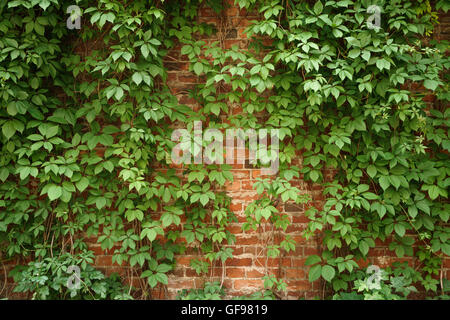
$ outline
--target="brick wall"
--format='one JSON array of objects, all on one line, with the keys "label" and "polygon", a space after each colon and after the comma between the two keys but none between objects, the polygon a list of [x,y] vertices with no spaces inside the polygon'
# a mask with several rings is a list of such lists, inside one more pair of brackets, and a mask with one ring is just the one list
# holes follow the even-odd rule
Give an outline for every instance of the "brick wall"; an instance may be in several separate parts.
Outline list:
[{"label": "brick wall", "polygon": [[[301,232],[306,228],[307,220],[304,215],[305,207],[301,205],[286,204],[278,209],[288,214],[293,224],[286,230],[297,242],[296,251],[286,256],[282,256],[278,258],[267,258],[265,241],[268,235],[262,230],[247,232],[242,231],[241,224],[245,221],[244,210],[253,201],[258,197],[252,186],[260,176],[260,170],[244,164],[234,164],[232,170],[234,181],[226,185],[226,192],[232,199],[231,208],[238,217],[238,223],[230,225],[229,230],[236,235],[236,241],[233,247],[233,258],[227,261],[225,268],[220,265],[215,266],[211,272],[214,277],[199,278],[189,266],[190,259],[199,257],[194,254],[182,256],[177,259],[177,268],[173,275],[169,277],[168,293],[167,298],[173,298],[178,290],[185,288],[196,288],[201,287],[204,281],[221,280],[224,274],[223,282],[229,296],[247,294],[263,288],[263,282],[262,277],[267,273],[274,274],[285,279],[288,285],[287,297],[292,298],[304,297],[311,298],[319,294],[319,283],[310,284],[307,278],[307,269],[304,265],[305,257],[318,252],[318,244],[317,240],[306,241],[301,236]],[[214,23],[219,33],[203,40],[210,42],[219,40],[222,46],[227,49],[234,45],[246,50],[249,41],[244,32],[250,21],[258,18],[255,14],[240,10],[232,5],[221,16],[217,16],[210,8],[200,9],[199,22]],[[176,48],[168,55],[178,60],[168,60],[170,87],[181,103],[185,103],[195,109],[197,108],[196,102],[188,97],[186,91],[200,80],[188,70],[188,58],[179,54],[180,48]],[[316,205],[320,206],[321,190],[316,186],[309,185],[300,179],[294,183],[300,190],[313,196]],[[238,104],[232,106],[233,114],[243,112]]]},{"label": "brick wall", "polygon": [[[266,271],[286,280],[288,287],[286,294],[281,297],[289,299],[322,297],[324,284],[319,281],[311,284],[308,280],[308,268],[304,264],[306,256],[320,252],[320,234],[314,239],[306,241],[301,235],[308,221],[304,214],[306,209],[304,205],[284,204],[279,209],[289,215],[292,223],[286,233],[292,236],[297,243],[295,251],[275,259],[266,258],[265,233],[260,230],[256,232],[243,232],[240,225],[244,220],[243,210],[258,196],[252,188],[253,184],[260,175],[260,170],[245,165],[235,164],[232,170],[234,181],[226,186],[226,192],[232,199],[231,208],[238,217],[238,223],[230,225],[229,230],[236,235],[236,242],[232,247],[234,251],[232,259],[228,260],[224,269],[221,265],[214,266],[210,273],[212,277],[199,277],[189,266],[190,259],[199,258],[193,250],[189,250],[183,255],[178,257],[176,270],[169,276],[169,283],[166,290],[153,290],[154,297],[164,299],[173,299],[180,289],[201,288],[204,281],[222,280],[229,296],[249,294],[264,287],[262,278]],[[232,5],[220,18],[209,8],[200,9],[199,21],[215,24],[218,30],[227,30],[219,40],[215,35],[203,40],[210,41],[220,40],[225,49],[235,44],[244,49],[249,45],[244,30],[251,20],[258,19],[256,15],[238,9]],[[169,53],[165,63],[168,69],[170,88],[181,103],[197,108],[195,100],[189,98],[187,91],[201,80],[188,70],[188,60],[180,54],[180,46]],[[107,274],[118,272],[123,275],[131,275],[129,267],[113,265],[111,252],[103,252],[95,239],[91,239],[90,247],[96,254],[95,265]],[[375,264],[383,268],[396,259],[395,254],[387,249],[387,243],[377,242],[377,246],[371,249],[369,261],[361,261],[361,265]],[[313,200],[309,205],[315,205],[319,210],[323,202],[322,190],[319,185],[307,183],[300,178],[293,184],[304,193],[309,194]],[[443,15],[440,19],[441,23],[434,37],[441,39],[450,39],[450,15]],[[450,279],[450,261],[448,257],[444,263],[445,272],[444,277]],[[8,279],[1,294],[5,296],[5,292],[10,292],[12,288],[12,279]],[[234,105],[233,113],[243,112],[239,105]],[[131,281],[137,286],[139,279],[135,274]],[[410,258],[405,258],[414,267],[417,262]],[[14,264],[12,263],[5,267],[4,273],[8,272]],[[332,172],[326,172],[326,178],[331,179]],[[297,165],[301,165],[301,157],[299,157]],[[0,281],[1,292],[4,281]],[[18,297],[9,293],[6,296]]]}]

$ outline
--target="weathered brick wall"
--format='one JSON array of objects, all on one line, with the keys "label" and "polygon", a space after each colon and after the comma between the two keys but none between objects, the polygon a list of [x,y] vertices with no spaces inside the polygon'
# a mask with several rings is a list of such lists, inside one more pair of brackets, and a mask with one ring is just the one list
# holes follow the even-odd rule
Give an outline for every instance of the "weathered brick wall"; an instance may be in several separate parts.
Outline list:
[{"label": "weathered brick wall", "polygon": [[[231,247],[234,249],[233,258],[227,261],[225,269],[220,265],[215,266],[211,272],[212,277],[199,277],[189,266],[190,260],[199,256],[192,250],[188,250],[186,254],[178,257],[176,270],[170,275],[167,290],[154,290],[154,297],[172,300],[180,289],[201,288],[204,281],[221,280],[230,296],[248,294],[263,288],[263,277],[266,271],[286,280],[288,287],[286,294],[281,297],[289,299],[323,297],[323,284],[318,281],[311,284],[308,280],[308,268],[304,264],[307,256],[320,252],[320,235],[314,239],[306,241],[301,235],[308,221],[304,214],[307,208],[303,205],[287,204],[282,205],[279,210],[288,214],[292,223],[288,228],[286,233],[292,236],[297,243],[295,251],[275,259],[266,257],[265,234],[259,230],[255,232],[243,232],[241,226],[244,221],[244,209],[258,196],[252,187],[260,175],[260,169],[234,163],[232,171],[235,180],[226,186],[226,192],[232,199],[231,208],[238,217],[238,222],[231,225],[229,229],[236,237],[236,243]],[[220,33],[203,40],[210,41],[220,40],[225,49],[237,44],[242,49],[248,48],[248,40],[244,32],[250,21],[258,18],[255,14],[240,10],[232,5],[223,15],[217,16],[211,9],[205,8],[200,10],[199,21],[215,24]],[[180,46],[169,52],[166,62],[169,72],[169,84],[173,93],[178,97],[180,103],[188,105],[195,109],[197,106],[195,100],[189,98],[187,90],[191,89],[201,80],[188,70],[188,62],[186,57],[180,54]],[[130,278],[130,269],[125,266],[118,266],[112,263],[112,251],[104,252],[93,238],[89,247],[96,253],[95,265],[107,274],[117,272]],[[377,246],[369,251],[369,261],[361,261],[361,265],[374,264],[384,268],[395,260],[395,253],[390,251],[387,243],[377,242]],[[307,205],[315,205],[319,210],[323,202],[322,190],[319,185],[307,183],[301,177],[293,183],[302,192],[311,195],[312,201]],[[450,15],[442,15],[435,37],[441,39],[450,39]],[[18,297],[10,294],[12,287],[12,279],[8,279],[6,284],[0,275],[0,296]],[[450,279],[450,261],[448,257],[444,263],[445,272],[444,277]],[[136,285],[142,280],[135,274],[131,281]],[[13,262],[4,267],[4,275],[13,267]],[[234,105],[233,113],[243,112],[239,105]],[[417,262],[410,258],[404,258],[413,266],[417,266]],[[331,179],[333,172],[326,172],[326,178]],[[301,167],[301,156],[297,160]]]},{"label": "weathered brick wall", "polygon": [[[265,241],[268,233],[261,230],[246,232],[242,232],[242,224],[245,220],[244,211],[247,206],[258,197],[253,185],[261,175],[260,170],[251,166],[242,164],[234,164],[232,170],[234,181],[226,186],[227,195],[232,198],[231,208],[238,218],[238,222],[230,225],[229,230],[236,235],[236,242],[233,246],[233,258],[227,261],[225,270],[219,265],[212,270],[213,278],[199,278],[189,266],[191,258],[199,258],[195,254],[182,256],[177,259],[177,269],[169,279],[168,292],[168,297],[173,298],[178,290],[185,288],[201,287],[203,281],[216,280],[220,281],[224,275],[223,282],[230,296],[248,294],[263,288],[263,282],[262,277],[267,273],[276,275],[285,279],[288,285],[287,297],[293,298],[304,297],[310,298],[319,294],[318,284],[310,284],[307,279],[307,269],[304,265],[305,257],[317,253],[318,244],[315,240],[307,241],[301,237],[301,232],[306,228],[307,220],[304,215],[305,209],[303,205],[286,204],[278,209],[287,213],[290,217],[292,224],[286,231],[297,241],[296,251],[279,258],[267,258]],[[207,39],[202,39],[208,42],[219,40],[224,49],[228,49],[235,45],[242,49],[247,49],[249,41],[244,31],[251,20],[259,19],[256,15],[237,8],[232,5],[221,16],[217,16],[210,8],[200,9],[199,22],[213,23],[219,32]],[[193,87],[200,79],[188,71],[188,62],[186,57],[179,54],[180,48],[176,48],[168,55],[178,60],[168,60],[170,85],[173,93],[177,94],[180,102],[196,108],[196,102],[188,97],[185,91]],[[303,192],[312,195],[316,205],[320,206],[321,190],[315,186],[308,185],[301,179],[294,183]],[[232,114],[243,112],[241,107],[237,104],[232,106]]]}]

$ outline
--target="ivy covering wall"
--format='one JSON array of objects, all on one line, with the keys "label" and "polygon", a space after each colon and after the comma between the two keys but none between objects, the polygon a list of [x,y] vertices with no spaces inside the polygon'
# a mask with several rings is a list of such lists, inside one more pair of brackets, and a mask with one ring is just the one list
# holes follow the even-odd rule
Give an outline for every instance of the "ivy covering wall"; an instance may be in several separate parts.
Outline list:
[{"label": "ivy covering wall", "polygon": [[[279,173],[275,176],[263,177],[253,186],[260,196],[245,209],[244,230],[267,228],[284,233],[291,221],[277,207],[285,202],[305,203],[309,201],[292,182],[297,178],[323,185],[324,206],[307,210],[309,222],[304,238],[319,234],[324,248],[320,255],[311,255],[305,262],[310,266],[309,281],[324,280],[329,298],[402,298],[419,289],[431,297],[446,294],[441,262],[450,255],[449,192],[448,70],[447,41],[432,41],[434,27],[439,24],[438,10],[448,11],[448,1],[355,1],[237,0],[234,6],[260,14],[245,32],[251,41],[249,48],[225,48],[221,40],[214,42],[201,40],[218,31],[214,26],[197,22],[198,8],[209,7],[219,15],[228,4],[217,0],[156,1],[0,0],[0,248],[2,262],[15,259],[21,263],[12,273],[18,292],[31,292],[37,299],[62,298],[109,299],[152,298],[152,289],[164,287],[175,266],[176,256],[196,247],[203,258],[191,261],[191,266],[199,275],[208,274],[211,265],[225,265],[233,255],[234,236],[227,227],[237,219],[230,207],[231,200],[223,188],[234,179],[230,165],[184,165],[180,175],[171,160],[172,131],[179,126],[192,131],[195,120],[210,128],[280,129]],[[190,70],[203,80],[189,92],[201,107],[196,111],[180,103],[167,84],[167,53],[176,48],[190,60]],[[420,261],[419,269],[397,264],[386,271],[380,289],[365,288],[367,274],[361,264],[377,241],[386,241],[397,257],[413,256]],[[138,287],[128,288],[120,277],[107,277],[93,267],[94,255],[85,240],[94,236],[103,249],[113,251],[113,262],[132,266],[130,277],[142,278]],[[184,291],[179,298],[220,298],[227,292],[222,279],[202,291]],[[268,273],[264,278],[266,290],[255,294],[252,298],[275,298],[286,286],[282,279]],[[294,251],[296,242],[288,236],[268,247],[267,256],[274,257]],[[75,4],[82,9],[82,29],[67,28],[67,7]],[[67,289],[68,266],[81,266],[81,289]],[[375,3],[381,8],[381,28],[368,28],[368,8]],[[244,111],[234,115],[229,106],[239,103]],[[332,182],[324,178],[325,170],[334,170]],[[436,96],[432,104],[425,102],[428,95]],[[293,165],[301,156],[302,166]]]}]

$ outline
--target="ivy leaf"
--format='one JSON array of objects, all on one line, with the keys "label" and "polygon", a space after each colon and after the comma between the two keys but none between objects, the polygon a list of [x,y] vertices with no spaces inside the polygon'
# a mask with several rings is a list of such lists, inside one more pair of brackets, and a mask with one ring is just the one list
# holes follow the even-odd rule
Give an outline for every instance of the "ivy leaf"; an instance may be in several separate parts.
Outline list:
[{"label": "ivy leaf", "polygon": [[367,255],[369,250],[369,246],[366,241],[362,240],[362,242],[361,240],[358,247],[362,254],[365,256]]},{"label": "ivy leaf", "polygon": [[428,214],[430,214],[430,208],[426,200],[421,200],[416,203],[417,208]]},{"label": "ivy leaf", "polygon": [[368,176],[369,175],[371,178],[375,177],[375,176],[377,172],[377,170],[375,166],[373,165],[369,165],[367,169]]},{"label": "ivy leaf", "polygon": [[209,198],[206,194],[202,194],[200,197],[200,203],[204,206],[209,202]]},{"label": "ivy leaf", "polygon": [[194,72],[198,75],[200,75],[202,73],[203,69],[203,64],[199,63],[201,62],[196,62],[193,67]]},{"label": "ivy leaf", "polygon": [[434,200],[439,197],[440,192],[440,188],[434,185],[433,185],[428,189],[428,193],[431,200]]},{"label": "ivy leaf", "polygon": [[312,170],[310,173],[310,177],[312,181],[316,182],[317,181],[319,177],[319,173],[315,170]]},{"label": "ivy leaf", "polygon": [[441,246],[441,250],[445,255],[450,256],[450,244],[444,243],[442,243]]},{"label": "ivy leaf", "polygon": [[357,49],[353,49],[349,52],[348,56],[353,59],[357,58],[360,54],[360,49],[355,48]]},{"label": "ivy leaf", "polygon": [[321,258],[317,255],[312,255],[308,257],[305,262],[305,266],[313,265],[317,263],[321,262]]},{"label": "ivy leaf", "polygon": [[321,274],[324,279],[328,282],[329,282],[334,278],[335,274],[335,270],[332,266],[328,265],[326,265],[322,267]]},{"label": "ivy leaf", "polygon": [[55,200],[61,197],[62,193],[62,189],[61,187],[56,185],[51,185],[53,186],[50,186],[47,193],[50,200],[51,201]]},{"label": "ivy leaf", "polygon": [[323,10],[323,6],[321,2],[322,1],[317,1],[314,6],[314,12],[316,15],[320,15],[321,14]]},{"label": "ivy leaf", "polygon": [[160,273],[166,273],[172,269],[172,267],[170,265],[166,264],[162,263],[164,264],[159,264],[156,269],[157,272]]},{"label": "ivy leaf", "polygon": [[366,50],[364,51],[363,51],[362,55],[361,55],[364,60],[368,62],[370,60],[371,52]]},{"label": "ivy leaf", "polygon": [[390,181],[388,176],[381,176],[379,179],[379,183],[381,187],[382,187],[384,191],[385,190],[390,186]]},{"label": "ivy leaf", "polygon": [[428,79],[424,81],[424,86],[428,89],[433,90],[431,91],[435,91],[439,84],[439,82],[435,80],[430,80]]},{"label": "ivy leaf", "polygon": [[155,279],[159,282],[166,285],[168,284],[168,278],[166,274],[162,273],[156,273],[155,275]]},{"label": "ivy leaf", "polygon": [[39,6],[45,11],[48,7],[50,5],[50,1],[48,0],[43,0],[39,1]]},{"label": "ivy leaf", "polygon": [[2,132],[8,141],[12,137],[16,131],[16,129],[14,125],[13,121],[7,121],[2,127]]},{"label": "ivy leaf", "polygon": [[219,115],[221,108],[220,110],[220,105],[216,103],[217,104],[212,104],[211,107],[211,111],[217,116]]},{"label": "ivy leaf", "polygon": [[68,181],[64,181],[63,184],[64,189],[68,191],[69,192],[75,192],[75,188],[73,184],[72,183]]},{"label": "ivy leaf", "polygon": [[157,234],[154,228],[146,228],[144,229],[143,229],[140,236],[141,236],[141,240],[142,239],[146,237],[147,237],[150,242],[154,241],[156,238]]},{"label": "ivy leaf", "polygon": [[0,169],[0,180],[3,182],[5,182],[9,175],[9,170],[5,167],[4,167]]},{"label": "ivy leaf", "polygon": [[79,191],[82,192],[86,189],[89,184],[89,179],[85,177],[82,177],[80,180],[75,183],[76,186]]},{"label": "ivy leaf", "polygon": [[143,56],[146,59],[147,58],[149,54],[149,50],[146,44],[145,44],[143,45],[142,45],[140,49],[141,49],[141,52]]},{"label": "ivy leaf", "polygon": [[309,281],[311,282],[315,281],[320,278],[320,277],[322,273],[322,266],[320,265],[316,265],[312,267],[311,268],[309,272]]},{"label": "ivy leaf", "polygon": [[12,116],[15,116],[18,112],[16,105],[14,102],[10,102],[7,106],[7,113]]},{"label": "ivy leaf", "polygon": [[142,81],[143,80],[142,76],[139,72],[135,72],[132,77],[132,80],[137,84],[135,85],[139,85]]},{"label": "ivy leaf", "polygon": [[150,276],[147,279],[147,281],[151,288],[154,288],[157,284],[158,283],[156,278],[154,274]]},{"label": "ivy leaf", "polygon": [[411,217],[414,218],[417,216],[418,212],[417,207],[415,206],[409,206],[408,208],[408,212]]},{"label": "ivy leaf", "polygon": [[394,225],[394,229],[397,234],[401,237],[403,237],[405,234],[405,228],[402,224],[398,223]]},{"label": "ivy leaf", "polygon": [[186,55],[192,52],[193,49],[192,46],[188,45],[184,45],[181,49],[181,53],[182,55]]},{"label": "ivy leaf", "polygon": [[103,208],[106,204],[106,198],[102,197],[98,197],[95,202],[96,206],[99,210]]}]

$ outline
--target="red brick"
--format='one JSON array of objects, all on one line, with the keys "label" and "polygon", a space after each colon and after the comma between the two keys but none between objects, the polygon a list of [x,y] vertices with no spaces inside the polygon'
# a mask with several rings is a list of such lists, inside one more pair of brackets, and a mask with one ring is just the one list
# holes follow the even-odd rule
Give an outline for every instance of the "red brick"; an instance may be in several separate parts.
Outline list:
[{"label": "red brick", "polygon": [[287,280],[286,282],[288,287],[290,290],[301,291],[306,291],[311,289],[311,283],[307,280]]},{"label": "red brick", "polygon": [[305,279],[305,271],[302,269],[286,269],[285,274],[287,279],[288,278],[301,279]]},{"label": "red brick", "polygon": [[230,210],[234,211],[235,212],[239,212],[243,210],[242,205],[242,203],[232,203],[230,206]]},{"label": "red brick", "polygon": [[99,255],[101,256],[96,256],[95,264],[98,266],[111,266],[113,265],[112,260],[112,256],[110,255]]},{"label": "red brick", "polygon": [[192,259],[191,257],[180,256],[176,258],[176,264],[179,266],[189,266]]},{"label": "red brick", "polygon": [[243,180],[242,183],[242,190],[254,190],[253,186],[255,182],[253,181],[247,180]]},{"label": "red brick", "polygon": [[258,243],[258,241],[259,241],[257,236],[256,236],[238,235],[236,238],[236,244],[239,245],[253,245]]},{"label": "red brick", "polygon": [[256,269],[249,269],[251,270],[246,270],[246,278],[260,278],[264,276],[264,272],[260,270]]},{"label": "red brick", "polygon": [[304,258],[293,258],[292,261],[292,267],[305,267],[305,263],[306,259]]},{"label": "red brick", "polygon": [[252,259],[250,258],[234,258],[227,260],[227,265],[230,266],[251,266],[252,264]]},{"label": "red brick", "polygon": [[243,268],[226,268],[226,276],[232,278],[244,278],[245,276],[245,269]]},{"label": "red brick", "polygon": [[445,258],[444,260],[443,267],[446,268],[450,268],[450,258]]},{"label": "red brick", "polygon": [[250,289],[258,289],[263,288],[263,281],[261,280],[234,280],[233,286],[235,290]]},{"label": "red brick", "polygon": [[228,192],[233,191],[237,191],[241,190],[241,184],[240,180],[235,180],[232,182],[227,181],[225,185],[225,187]]}]

